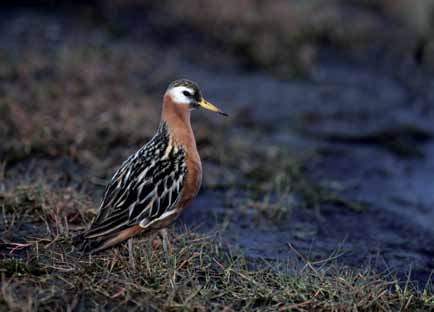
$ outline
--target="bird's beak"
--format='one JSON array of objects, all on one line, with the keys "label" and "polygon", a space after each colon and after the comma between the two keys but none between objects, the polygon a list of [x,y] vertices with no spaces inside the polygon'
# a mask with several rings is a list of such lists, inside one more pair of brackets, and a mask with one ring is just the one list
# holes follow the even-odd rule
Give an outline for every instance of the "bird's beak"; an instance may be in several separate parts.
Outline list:
[{"label": "bird's beak", "polygon": [[218,113],[225,116],[227,116],[229,115],[225,113],[215,106],[209,102],[203,99],[202,98],[200,102],[198,102],[198,104],[199,106],[207,110]]}]

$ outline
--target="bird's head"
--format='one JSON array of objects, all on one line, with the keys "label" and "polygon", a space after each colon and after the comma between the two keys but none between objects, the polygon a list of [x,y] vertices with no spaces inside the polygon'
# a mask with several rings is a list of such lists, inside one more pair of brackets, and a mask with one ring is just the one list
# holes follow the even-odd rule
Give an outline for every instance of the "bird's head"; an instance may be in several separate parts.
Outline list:
[{"label": "bird's head", "polygon": [[215,112],[225,116],[229,116],[214,105],[204,99],[200,90],[196,83],[186,79],[182,79],[180,80],[176,80],[171,83],[166,91],[165,96],[170,98],[171,102],[177,105],[186,105],[190,110],[194,109],[201,108]]}]

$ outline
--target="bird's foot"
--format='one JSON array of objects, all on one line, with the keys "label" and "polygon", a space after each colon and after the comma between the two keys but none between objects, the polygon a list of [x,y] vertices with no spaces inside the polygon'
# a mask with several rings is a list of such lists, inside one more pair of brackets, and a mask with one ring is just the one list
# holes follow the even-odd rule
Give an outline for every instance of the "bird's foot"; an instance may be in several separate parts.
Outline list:
[{"label": "bird's foot", "polygon": [[136,270],[136,265],[134,257],[134,251],[133,242],[133,238],[131,238],[128,240],[128,244],[129,262],[129,267],[134,273]]},{"label": "bird's foot", "polygon": [[161,229],[159,232],[160,236],[161,234],[163,244],[163,248],[167,256],[172,254],[172,248],[169,236],[168,231],[167,229]]}]

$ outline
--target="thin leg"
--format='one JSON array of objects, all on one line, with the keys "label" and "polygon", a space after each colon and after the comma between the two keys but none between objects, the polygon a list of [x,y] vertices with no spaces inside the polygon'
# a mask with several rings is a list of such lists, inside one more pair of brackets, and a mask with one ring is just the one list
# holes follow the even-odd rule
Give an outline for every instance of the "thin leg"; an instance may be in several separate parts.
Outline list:
[{"label": "thin leg", "polygon": [[153,233],[148,237],[150,237],[149,242],[150,240],[153,249],[157,249],[160,248],[161,244],[162,244],[161,240],[157,237],[156,237],[158,233]]},{"label": "thin leg", "polygon": [[160,232],[161,237],[162,235],[163,244],[163,248],[166,254],[169,255],[171,254],[172,250],[172,249],[168,235],[168,233],[167,229],[161,229]]},{"label": "thin leg", "polygon": [[136,271],[136,266],[134,256],[133,239],[134,238],[130,238],[129,240],[128,238],[128,243],[129,261],[129,266],[132,271]]}]

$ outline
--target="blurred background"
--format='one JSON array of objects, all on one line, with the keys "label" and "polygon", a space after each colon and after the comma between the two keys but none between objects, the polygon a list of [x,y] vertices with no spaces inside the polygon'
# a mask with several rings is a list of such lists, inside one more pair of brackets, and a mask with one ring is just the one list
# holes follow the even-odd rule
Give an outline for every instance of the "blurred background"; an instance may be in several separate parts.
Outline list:
[{"label": "blurred background", "polygon": [[[224,1],[167,0],[83,1],[5,1],[0,8],[0,190],[2,203],[19,202],[30,211],[34,205],[63,207],[59,210],[77,230],[92,216],[107,180],[122,161],[150,138],[158,125],[162,94],[173,79],[188,78],[199,83],[206,98],[230,114],[228,119],[203,112],[194,112],[193,124],[204,165],[204,186],[199,198],[181,220],[199,231],[225,224],[223,239],[242,247],[250,258],[283,259],[293,256],[285,243],[290,242],[313,259],[321,259],[339,251],[339,261],[361,268],[375,259],[379,269],[392,271],[405,276],[411,270],[413,279],[426,282],[434,267],[434,50],[434,0],[350,0],[272,1],[254,0]],[[15,241],[45,227],[35,223],[35,228],[23,227],[8,232],[8,239]],[[87,219],[72,219],[77,210],[90,215]],[[45,197],[34,197],[42,189]]]}]

